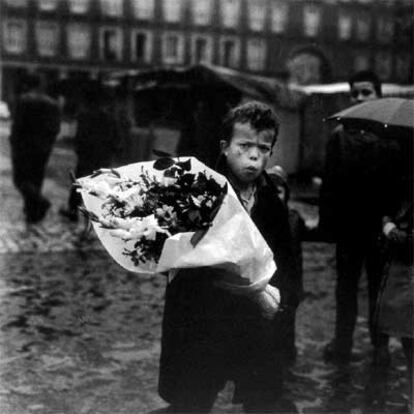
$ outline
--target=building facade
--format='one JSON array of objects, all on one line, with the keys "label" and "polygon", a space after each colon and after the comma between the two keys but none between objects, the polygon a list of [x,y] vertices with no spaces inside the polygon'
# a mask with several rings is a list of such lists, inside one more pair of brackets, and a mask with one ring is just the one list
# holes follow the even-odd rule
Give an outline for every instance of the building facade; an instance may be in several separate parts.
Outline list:
[{"label": "building facade", "polygon": [[206,62],[261,75],[289,78],[291,82],[303,84],[345,80],[351,71],[369,68],[374,69],[385,82],[413,83],[413,2],[408,0],[180,0],[0,0],[1,10],[1,87],[2,99],[11,100],[21,75],[34,69],[43,72],[50,81],[68,77],[95,77],[108,70],[147,68],[169,65],[184,65]]}]

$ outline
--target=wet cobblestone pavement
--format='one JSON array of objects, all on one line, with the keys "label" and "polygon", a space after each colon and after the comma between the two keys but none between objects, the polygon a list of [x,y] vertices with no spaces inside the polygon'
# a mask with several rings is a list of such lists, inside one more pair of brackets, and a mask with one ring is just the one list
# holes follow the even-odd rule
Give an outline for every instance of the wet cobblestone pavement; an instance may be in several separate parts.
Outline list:
[{"label": "wet cobblestone pavement", "polygon": [[[157,393],[158,360],[160,349],[160,331],[165,283],[163,276],[153,277],[126,272],[110,259],[92,234],[85,237],[82,223],[74,225],[60,219],[56,211],[66,200],[68,188],[67,170],[73,166],[74,158],[69,151],[58,148],[53,153],[44,189],[54,205],[41,225],[25,228],[21,211],[21,201],[11,182],[7,147],[2,136],[0,150],[0,414],[144,414],[165,406]],[[391,340],[392,365],[388,372],[373,372],[369,369],[370,353],[366,315],[366,292],[363,284],[360,293],[360,314],[355,335],[355,356],[349,366],[340,368],[322,361],[322,351],[333,330],[334,306],[333,249],[331,245],[320,243],[304,243],[305,289],[307,295],[298,312],[297,361],[287,375],[286,395],[295,405],[298,413],[392,413],[407,413],[408,385],[401,346],[397,340]],[[214,413],[242,413],[241,406],[231,404],[232,383],[219,395]],[[314,207],[297,205],[309,220],[314,219]]]}]

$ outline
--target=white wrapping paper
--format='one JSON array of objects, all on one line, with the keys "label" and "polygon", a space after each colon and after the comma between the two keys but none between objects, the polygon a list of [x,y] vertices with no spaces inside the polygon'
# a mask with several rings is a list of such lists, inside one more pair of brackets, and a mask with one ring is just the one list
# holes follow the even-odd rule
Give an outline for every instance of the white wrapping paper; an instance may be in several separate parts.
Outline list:
[{"label": "white wrapping paper", "polygon": [[[190,242],[194,232],[179,233],[168,238],[165,242],[160,258],[159,263],[149,262],[135,266],[130,257],[123,254],[124,248],[133,249],[134,240],[126,241],[111,235],[108,230],[100,227],[99,223],[92,222],[94,229],[100,240],[110,255],[124,268],[132,272],[143,273],[158,273],[182,268],[211,267],[220,268],[224,275],[223,286],[238,293],[250,293],[264,290],[269,280],[275,272],[276,268],[272,252],[257,228],[239,201],[229,182],[228,192],[211,226],[195,247]],[[153,161],[127,165],[116,169],[123,177],[137,180],[143,169],[149,171],[151,175],[161,179],[163,172],[153,169]],[[101,217],[103,200],[89,194],[81,189],[83,200],[87,210]],[[203,164],[191,156],[192,173],[203,171],[222,185],[227,182],[226,178]],[[85,177],[78,180],[81,184],[86,180],[105,180],[105,176],[101,175],[93,178]],[[185,161],[190,157],[182,157],[179,161]]]}]

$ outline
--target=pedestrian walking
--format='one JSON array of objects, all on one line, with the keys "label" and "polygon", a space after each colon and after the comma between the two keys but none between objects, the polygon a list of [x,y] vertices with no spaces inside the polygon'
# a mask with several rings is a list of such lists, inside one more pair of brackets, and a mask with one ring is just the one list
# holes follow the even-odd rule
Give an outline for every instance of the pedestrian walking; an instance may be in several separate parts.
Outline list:
[{"label": "pedestrian walking", "polygon": [[289,227],[287,210],[277,195],[277,191],[265,172],[265,168],[276,140],[279,128],[278,120],[270,108],[260,103],[249,102],[231,110],[225,119],[221,144],[222,153],[217,164],[217,170],[226,176],[239,196],[241,202],[273,251],[278,268],[270,283],[280,289],[282,311],[270,316],[264,317],[260,304],[247,296],[237,295],[220,286],[220,271],[207,268],[181,270],[167,286],[162,331],[162,344],[160,364],[159,391],[161,397],[172,405],[164,412],[210,412],[219,391],[229,379],[235,382],[234,403],[242,403],[246,412],[273,412],[278,409],[284,412],[294,412],[294,405],[283,399],[283,382],[284,360],[282,352],[283,340],[279,334],[284,318],[296,304],[292,303],[295,293],[291,291],[289,280],[293,265],[291,237]]},{"label": "pedestrian walking", "polygon": [[[77,131],[75,137],[75,150],[77,158],[75,173],[76,178],[86,176],[91,174],[96,170],[109,167],[117,148],[118,138],[118,132],[116,120],[111,111],[110,99],[107,93],[98,84],[92,83],[85,89],[84,106],[79,112],[77,119]],[[81,197],[74,186],[70,191],[68,202],[68,206],[60,209],[59,213],[64,217],[74,222],[78,221],[78,208],[81,204]]]},{"label": "pedestrian walking", "polygon": [[[267,171],[270,178],[277,189],[279,197],[288,210],[288,217],[292,242],[292,248],[294,265],[294,269],[291,273],[292,277],[291,281],[292,287],[292,292],[295,292],[295,303],[299,304],[303,299],[304,295],[303,278],[303,264],[302,241],[306,239],[307,229],[305,222],[297,210],[289,206],[290,194],[290,189],[288,183],[286,174],[282,167],[275,165]],[[292,311],[286,319],[286,326],[283,335],[285,342],[283,350],[287,363],[291,364],[296,360],[297,352],[295,341],[296,309],[292,309]]]},{"label": "pedestrian walking", "polygon": [[47,163],[55,141],[60,129],[60,113],[58,103],[44,92],[41,77],[36,74],[26,75],[22,86],[23,92],[18,99],[14,110],[10,138],[13,173],[13,180],[16,187],[22,195],[24,203],[24,211],[26,222],[30,224],[40,222],[45,216],[51,204],[49,200],[42,195],[42,187]]},{"label": "pedestrian walking", "polygon": [[[339,363],[349,362],[353,344],[353,334],[357,317],[358,301],[358,285],[364,264],[368,281],[369,307],[369,329],[374,352],[374,359],[380,364],[389,364],[388,339],[387,335],[375,335],[374,318],[375,306],[385,264],[384,257],[379,239],[382,217],[394,209],[397,201],[395,184],[398,176],[398,148],[393,141],[380,136],[368,123],[343,119],[340,126],[335,129],[327,145],[325,169],[320,194],[319,217],[319,230],[325,239],[336,243],[336,268],[337,272],[335,333],[332,341],[324,349],[324,360]],[[351,100],[354,104],[381,98],[381,83],[374,73],[367,71],[355,73],[349,80]]]}]

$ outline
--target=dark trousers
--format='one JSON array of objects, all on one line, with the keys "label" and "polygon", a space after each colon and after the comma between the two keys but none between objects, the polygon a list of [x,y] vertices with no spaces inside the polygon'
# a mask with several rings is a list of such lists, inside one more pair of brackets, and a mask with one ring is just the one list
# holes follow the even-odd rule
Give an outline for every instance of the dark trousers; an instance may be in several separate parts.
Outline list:
[{"label": "dark trousers", "polygon": [[267,408],[273,406],[282,393],[283,375],[283,364],[281,350],[282,338],[278,335],[281,315],[273,320],[267,320],[262,318],[256,305],[247,298],[231,294],[223,289],[214,286],[209,275],[194,274],[194,271],[183,271],[167,286],[163,323],[162,346],[160,362],[159,392],[162,398],[174,406],[180,412],[209,412],[212,407],[219,392],[224,386],[227,380],[234,380],[236,388],[234,398],[235,402],[243,403],[246,412],[267,412]]},{"label": "dark trousers", "polygon": [[44,178],[46,166],[50,155],[51,149],[40,152],[20,153],[12,152],[13,174],[13,182],[22,195],[24,202],[24,211],[28,221],[36,221],[42,217],[50,204],[48,200],[41,194],[41,190]]},{"label": "dark trousers", "polygon": [[335,337],[336,345],[342,352],[346,353],[351,352],[353,341],[353,334],[356,322],[358,311],[358,286],[364,264],[368,281],[369,315],[369,327],[371,342],[375,348],[388,342],[388,336],[376,334],[375,325],[375,312],[377,299],[380,288],[383,272],[385,264],[384,253],[376,236],[372,235],[358,238],[357,234],[353,240],[339,241],[336,247],[337,275],[336,298],[336,316]]}]

